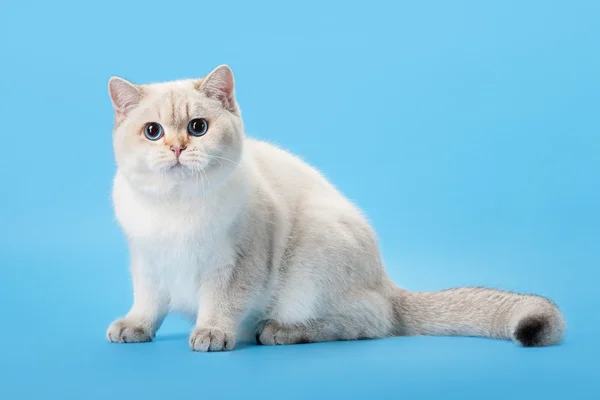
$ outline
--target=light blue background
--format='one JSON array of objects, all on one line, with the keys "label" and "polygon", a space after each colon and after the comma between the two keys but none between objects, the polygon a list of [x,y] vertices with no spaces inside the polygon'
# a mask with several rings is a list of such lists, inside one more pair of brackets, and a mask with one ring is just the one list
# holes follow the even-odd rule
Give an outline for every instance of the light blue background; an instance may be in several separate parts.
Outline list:
[{"label": "light blue background", "polygon": [[[598,297],[600,258],[600,2],[596,1],[276,1],[149,1],[53,2],[4,0],[0,6],[0,113],[2,144],[0,176],[0,398],[148,399],[193,398],[420,398],[592,398],[598,395],[600,322]],[[220,63],[230,63],[236,75],[238,96],[249,134],[282,144],[319,168],[367,213],[377,230],[388,269],[399,285],[416,290],[482,285],[543,294],[555,300],[564,311],[570,326],[564,345],[543,349],[522,349],[509,342],[470,338],[408,338],[270,348],[243,344],[228,354],[195,354],[187,347],[188,323],[172,317],[160,332],[155,344],[109,345],[103,337],[110,321],[128,310],[131,297],[125,244],[111,212],[110,187],[114,169],[111,142],[112,112],[106,86],[113,73],[139,83],[202,76]]]}]

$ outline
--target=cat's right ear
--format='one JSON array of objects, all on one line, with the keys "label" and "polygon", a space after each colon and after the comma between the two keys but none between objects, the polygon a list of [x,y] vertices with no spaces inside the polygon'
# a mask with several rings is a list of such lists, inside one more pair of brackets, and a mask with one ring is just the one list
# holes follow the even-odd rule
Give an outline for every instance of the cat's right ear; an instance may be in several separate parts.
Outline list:
[{"label": "cat's right ear", "polygon": [[125,118],[129,110],[139,104],[143,96],[143,92],[141,88],[119,77],[111,77],[108,83],[109,93],[113,106],[117,118]]}]

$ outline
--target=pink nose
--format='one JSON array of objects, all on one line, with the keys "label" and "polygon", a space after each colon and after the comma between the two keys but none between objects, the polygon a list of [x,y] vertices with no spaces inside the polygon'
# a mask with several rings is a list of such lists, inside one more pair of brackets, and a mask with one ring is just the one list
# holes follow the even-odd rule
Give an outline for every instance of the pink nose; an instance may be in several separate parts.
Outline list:
[{"label": "pink nose", "polygon": [[179,158],[182,151],[186,149],[186,146],[181,146],[174,145],[170,146],[170,148],[174,153],[177,159]]}]

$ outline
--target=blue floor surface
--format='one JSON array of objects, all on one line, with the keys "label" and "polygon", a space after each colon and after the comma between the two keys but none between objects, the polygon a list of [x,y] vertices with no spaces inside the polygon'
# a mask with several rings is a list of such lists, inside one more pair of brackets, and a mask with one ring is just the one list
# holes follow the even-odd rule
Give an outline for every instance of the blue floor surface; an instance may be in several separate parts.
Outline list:
[{"label": "blue floor surface", "polygon": [[[600,399],[600,271],[600,2],[591,1],[280,2],[106,1],[93,3],[74,2],[8,1],[0,5],[0,126],[3,137],[0,172],[0,399],[189,399],[196,398],[303,399],[313,398],[400,399],[439,398],[474,399]],[[509,342],[474,338],[425,337],[274,347],[241,343],[235,351],[218,354],[195,354],[188,349],[189,323],[177,317],[169,318],[152,344],[110,345],[103,337],[110,322],[127,311],[131,298],[125,243],[111,212],[110,185],[115,170],[111,144],[112,113],[106,81],[113,73],[139,83],[204,75],[221,62],[230,64],[236,74],[237,93],[249,135],[281,144],[317,167],[366,212],[378,233],[385,263],[396,282],[411,290],[434,290],[467,285],[480,285],[547,295],[563,309],[569,325],[565,343],[552,348],[524,349]]]}]

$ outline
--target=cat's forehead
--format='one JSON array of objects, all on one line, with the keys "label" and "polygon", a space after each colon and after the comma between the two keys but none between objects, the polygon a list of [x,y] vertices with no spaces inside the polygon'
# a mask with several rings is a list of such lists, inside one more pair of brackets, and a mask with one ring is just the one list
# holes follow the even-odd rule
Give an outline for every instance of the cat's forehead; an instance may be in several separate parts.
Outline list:
[{"label": "cat's forehead", "polygon": [[186,126],[190,119],[210,112],[212,108],[210,102],[198,89],[199,81],[188,80],[147,85],[145,88],[147,95],[144,117],[156,116],[161,123],[177,127]]},{"label": "cat's forehead", "polygon": [[144,88],[147,94],[147,98],[151,104],[157,107],[171,106],[197,100],[200,96],[196,83],[192,81],[176,81],[174,82],[159,83],[148,85]]}]

